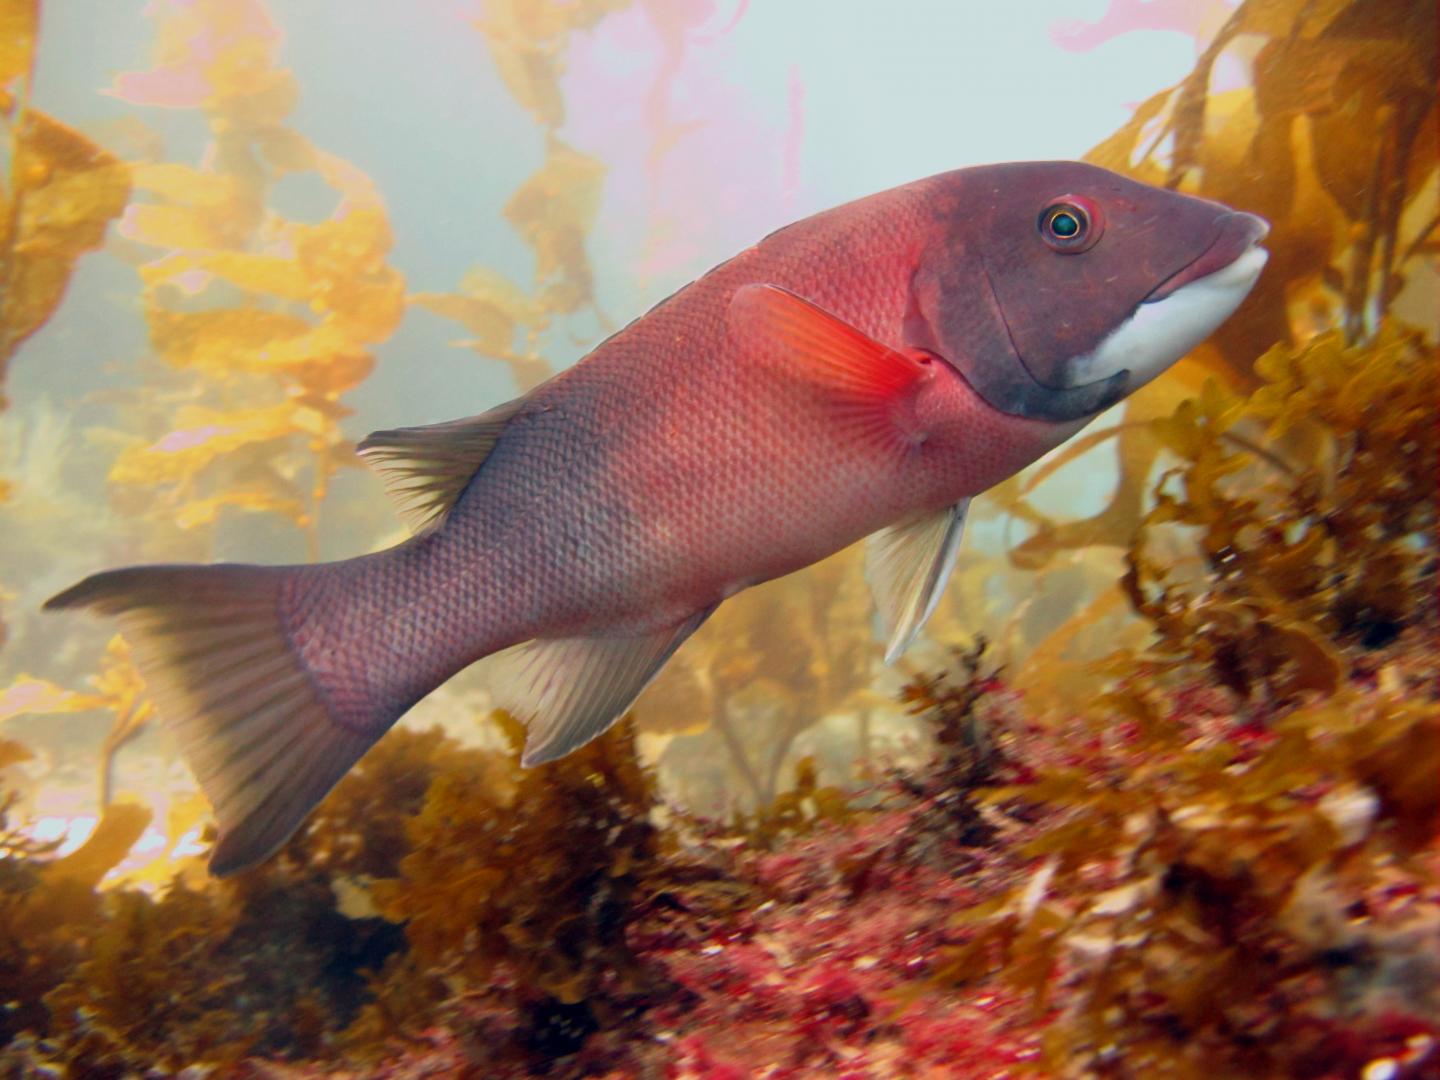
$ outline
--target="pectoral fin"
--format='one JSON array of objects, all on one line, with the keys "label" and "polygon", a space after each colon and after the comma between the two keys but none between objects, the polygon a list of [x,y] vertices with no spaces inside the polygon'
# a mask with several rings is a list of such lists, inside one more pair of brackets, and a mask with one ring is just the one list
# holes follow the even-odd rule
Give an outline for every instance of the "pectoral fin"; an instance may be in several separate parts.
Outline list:
[{"label": "pectoral fin", "polygon": [[501,703],[529,726],[522,764],[530,766],[560,758],[604,732],[622,716],[676,650],[707,618],[714,607],[700,611],[677,625],[653,634],[639,637],[581,637],[562,639],[538,639],[516,649],[502,661],[506,669],[498,676],[497,697]]},{"label": "pectoral fin", "polygon": [[730,335],[755,362],[772,369],[780,376],[808,384],[821,398],[834,406],[835,424],[847,427],[855,438],[867,438],[904,450],[920,446],[925,437],[915,416],[914,403],[917,391],[933,374],[931,358],[917,352],[903,353],[877,341],[847,322],[787,290],[773,284],[749,284],[735,291],[726,316]]},{"label": "pectoral fin", "polygon": [[415,532],[422,533],[439,527],[496,445],[507,425],[526,401],[522,397],[477,416],[437,424],[373,432],[358,445],[357,453],[379,471],[386,487]]},{"label": "pectoral fin", "polygon": [[938,513],[888,528],[872,535],[867,543],[866,571],[884,627],[887,645],[885,661],[890,664],[903,653],[935,608],[956,561],[969,502],[968,498]]}]

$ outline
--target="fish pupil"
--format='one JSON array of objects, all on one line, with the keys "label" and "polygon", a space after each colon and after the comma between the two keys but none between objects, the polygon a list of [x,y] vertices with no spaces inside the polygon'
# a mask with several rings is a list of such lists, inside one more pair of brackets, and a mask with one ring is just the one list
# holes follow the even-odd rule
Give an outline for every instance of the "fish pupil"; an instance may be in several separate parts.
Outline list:
[{"label": "fish pupil", "polygon": [[1052,231],[1061,238],[1070,238],[1078,234],[1080,230],[1080,223],[1074,215],[1066,211],[1062,211],[1054,215],[1051,221]]}]

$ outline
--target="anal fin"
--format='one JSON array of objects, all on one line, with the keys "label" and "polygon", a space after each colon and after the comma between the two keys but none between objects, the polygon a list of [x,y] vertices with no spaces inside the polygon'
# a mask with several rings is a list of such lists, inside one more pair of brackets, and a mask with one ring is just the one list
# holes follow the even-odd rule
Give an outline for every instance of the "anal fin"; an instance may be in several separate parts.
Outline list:
[{"label": "anal fin", "polygon": [[866,572],[885,629],[886,645],[885,661],[890,664],[904,652],[935,608],[956,562],[969,498],[939,512],[890,527],[872,535],[867,545]]},{"label": "anal fin", "polygon": [[530,766],[560,758],[606,731],[625,713],[674,652],[711,614],[713,607],[702,610],[676,625],[649,635],[634,637],[583,637],[535,640],[517,648],[503,661],[507,667],[496,695],[529,729],[521,764]]}]

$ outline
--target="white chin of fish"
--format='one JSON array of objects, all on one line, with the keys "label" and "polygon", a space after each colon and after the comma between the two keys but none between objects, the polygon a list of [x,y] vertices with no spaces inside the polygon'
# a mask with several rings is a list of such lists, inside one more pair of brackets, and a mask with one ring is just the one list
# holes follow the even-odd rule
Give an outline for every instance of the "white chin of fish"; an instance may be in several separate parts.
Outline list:
[{"label": "white chin of fish", "polygon": [[1131,372],[1127,393],[1149,382],[1207,338],[1237,308],[1249,292],[1267,261],[1268,253],[1261,247],[1251,247],[1224,268],[1187,284],[1159,301],[1141,304],[1133,315],[1103,340],[1094,351],[1073,361],[1068,367],[1071,385],[1083,385],[1109,377],[1126,368]]}]

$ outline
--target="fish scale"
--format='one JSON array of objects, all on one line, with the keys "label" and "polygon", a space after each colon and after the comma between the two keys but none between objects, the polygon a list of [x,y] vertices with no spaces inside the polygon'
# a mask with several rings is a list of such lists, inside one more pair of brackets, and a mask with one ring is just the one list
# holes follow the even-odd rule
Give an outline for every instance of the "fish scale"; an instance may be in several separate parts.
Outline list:
[{"label": "fish scale", "polygon": [[[735,287],[753,281],[773,282],[814,300],[875,337],[897,337],[917,227],[928,199],[920,183],[849,216],[843,208],[784,229],[708,274],[608,339],[581,363],[538,389],[437,534],[419,538],[375,561],[333,564],[297,586],[295,624],[335,629],[300,647],[315,671],[337,670],[336,689],[369,671],[365,703],[392,710],[434,687],[425,683],[547,628],[557,637],[606,626],[647,629],[719,600],[739,584],[768,579],[815,561],[883,525],[897,490],[873,497],[882,480],[903,484],[905,506],[934,480],[923,474],[869,468],[869,447],[836,445],[816,409],[799,426],[800,403],[776,396],[773,380],[754,377],[727,338],[726,307]],[[951,477],[963,485],[971,474],[995,473],[1001,456],[985,449]],[[316,610],[347,610],[348,619],[314,618]],[[836,474],[869,483],[835,484]],[[792,453],[799,444],[824,453]]]},{"label": "fish scale", "polygon": [[[868,535],[867,569],[894,657],[920,629],[953,566],[969,498],[1014,474],[1193,347],[1240,302],[1263,264],[1264,222],[1204,201],[1142,185],[1091,166],[1056,161],[952,171],[860,200],[784,227],[673,295],[524,398],[472,419],[373,434],[359,446],[414,515],[418,534],[393,549],[337,563],[297,567],[136,567],[97,574],[51,600],[49,607],[88,607],[117,616],[221,823],[211,870],[229,874],[274,850],[364,751],[408,708],[463,667],[497,652],[496,693],[530,725],[526,764],[563,755],[610,726],[717,605],[748,586],[800,569]],[[234,625],[213,655],[182,642],[229,614]]]}]

